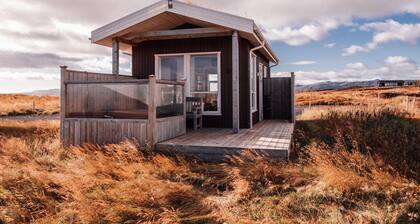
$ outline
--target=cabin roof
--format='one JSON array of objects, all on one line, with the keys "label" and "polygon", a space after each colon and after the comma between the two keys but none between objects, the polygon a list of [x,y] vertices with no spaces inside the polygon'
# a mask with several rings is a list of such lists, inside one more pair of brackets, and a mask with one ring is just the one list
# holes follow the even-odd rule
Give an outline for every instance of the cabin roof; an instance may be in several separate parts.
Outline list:
[{"label": "cabin roof", "polygon": [[[266,45],[259,51],[273,63],[277,63],[278,59],[268,43],[265,39],[257,25],[255,24],[254,20],[226,13],[176,1],[172,2],[171,8],[167,0],[162,0],[140,10],[92,31],[91,36],[92,43],[110,47],[112,46],[112,39],[133,33],[167,30],[179,27],[185,24],[190,24],[201,27],[206,28],[218,27],[238,31],[240,36],[250,41],[255,46],[260,46],[262,42]],[[129,44],[122,42],[120,49],[131,54],[131,47]]]}]

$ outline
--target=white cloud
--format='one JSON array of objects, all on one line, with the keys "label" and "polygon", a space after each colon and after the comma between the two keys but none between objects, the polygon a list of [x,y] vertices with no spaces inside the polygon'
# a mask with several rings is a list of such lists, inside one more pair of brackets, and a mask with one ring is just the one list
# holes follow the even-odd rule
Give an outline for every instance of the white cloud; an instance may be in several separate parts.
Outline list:
[{"label": "white cloud", "polygon": [[[420,72],[420,67],[418,63],[409,58],[401,56],[391,56],[384,59],[383,66],[376,68],[370,68],[362,62],[352,63],[347,64],[343,69],[335,71],[317,72],[319,71],[296,71],[297,83],[302,84],[309,84],[317,82],[332,81],[359,81],[363,80],[386,79],[418,79]],[[285,74],[282,72],[272,74],[275,76]]]},{"label": "white cloud", "polygon": [[364,63],[360,62],[356,62],[358,63],[350,63],[346,65],[347,70],[348,69],[352,69],[357,70],[367,69],[367,67]]},{"label": "white cloud", "polygon": [[295,65],[310,65],[318,63],[315,61],[305,60],[303,61],[298,61],[290,63],[290,64]]},{"label": "white cloud", "polygon": [[366,52],[365,48],[359,45],[353,45],[349,47],[344,49],[343,50],[342,56],[347,56],[355,54],[358,52],[362,52],[362,51]]},{"label": "white cloud", "polygon": [[377,48],[381,44],[393,41],[399,41],[415,45],[420,37],[420,23],[414,24],[402,24],[396,21],[392,20],[388,20],[384,22],[367,23],[361,26],[359,30],[366,31],[373,31],[374,33],[372,41],[363,46],[357,45],[353,45],[349,47],[344,49],[342,55],[347,56],[355,54],[359,52],[368,52]]},{"label": "white cloud", "polygon": [[315,24],[311,24],[305,25],[299,28],[293,28],[288,26],[283,28],[272,28],[266,31],[266,37],[270,40],[282,41],[292,46],[296,46],[301,45],[308,43],[312,41],[319,41],[325,38],[331,30],[337,28],[338,24],[334,22],[327,22],[329,23]]},{"label": "white cloud", "polygon": [[352,21],[354,18],[371,19],[405,12],[410,13],[420,13],[420,1],[406,0],[337,0],[302,0],[298,1],[294,0],[265,0],[263,4],[259,1],[244,1],[234,0],[230,1],[220,0],[194,0],[193,4],[200,4],[218,10],[222,10],[231,13],[253,18],[259,24],[265,27],[265,34],[269,36],[271,40],[281,41],[291,45],[300,45],[324,39],[330,31],[342,25],[349,26],[353,26]]},{"label": "white cloud", "polygon": [[325,44],[324,47],[329,48],[334,48],[336,45],[336,43],[327,43],[329,44]]}]

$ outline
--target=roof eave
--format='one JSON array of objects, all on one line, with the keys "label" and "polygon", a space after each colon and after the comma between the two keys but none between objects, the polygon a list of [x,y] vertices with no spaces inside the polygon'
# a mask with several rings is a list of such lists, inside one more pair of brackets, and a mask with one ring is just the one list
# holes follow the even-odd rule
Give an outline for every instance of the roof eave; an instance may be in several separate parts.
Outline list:
[{"label": "roof eave", "polygon": [[279,63],[279,60],[277,56],[272,49],[270,45],[266,39],[265,40],[264,36],[257,25],[254,22],[254,32],[259,39],[265,43],[265,47],[264,47],[268,54],[271,56],[272,62],[277,63]]},{"label": "roof eave", "polygon": [[147,7],[137,11],[119,19],[101,27],[92,31],[91,34],[91,42],[96,43],[112,35],[121,31],[137,24],[139,20],[143,21],[152,17],[158,14],[165,12],[167,9],[167,5],[166,1],[160,1]]},{"label": "roof eave", "polygon": [[218,25],[224,27],[253,35],[259,43],[265,42],[264,49],[271,58],[271,62],[278,63],[279,60],[262,34],[260,30],[253,20],[246,18],[218,11],[184,3],[177,1],[173,1],[173,7],[169,8],[166,0],[161,0],[147,7],[133,13],[92,31],[91,36],[91,42],[99,44],[101,41],[114,36],[118,33],[127,29],[143,21],[165,12],[171,12],[183,16],[190,17]]}]

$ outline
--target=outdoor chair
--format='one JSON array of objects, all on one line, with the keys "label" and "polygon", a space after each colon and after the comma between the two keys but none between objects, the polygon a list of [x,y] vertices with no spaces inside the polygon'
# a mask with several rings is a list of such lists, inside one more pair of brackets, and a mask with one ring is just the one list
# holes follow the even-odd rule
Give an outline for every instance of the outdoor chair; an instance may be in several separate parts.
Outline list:
[{"label": "outdoor chair", "polygon": [[187,120],[192,120],[193,124],[193,130],[196,130],[203,127],[202,124],[203,124],[202,120],[203,114],[203,101],[201,97],[187,97],[186,100],[186,116]]}]

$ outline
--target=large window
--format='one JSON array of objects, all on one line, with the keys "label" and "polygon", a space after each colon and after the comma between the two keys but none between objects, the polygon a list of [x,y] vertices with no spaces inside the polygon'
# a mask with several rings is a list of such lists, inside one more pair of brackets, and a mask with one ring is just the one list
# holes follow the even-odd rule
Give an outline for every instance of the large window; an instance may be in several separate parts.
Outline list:
[{"label": "large window", "polygon": [[219,110],[219,101],[218,97],[219,93],[219,83],[218,64],[217,55],[213,54],[209,55],[192,55],[190,64],[191,68],[190,79],[191,89],[191,95],[197,97],[202,97],[204,104],[204,111],[210,113],[217,113]]},{"label": "large window", "polygon": [[186,88],[186,96],[201,97],[204,103],[204,114],[209,115],[221,115],[220,92],[220,52],[215,53],[190,53],[170,55],[156,55],[157,68],[156,69],[158,76],[161,79],[176,80],[187,79]]}]

